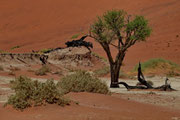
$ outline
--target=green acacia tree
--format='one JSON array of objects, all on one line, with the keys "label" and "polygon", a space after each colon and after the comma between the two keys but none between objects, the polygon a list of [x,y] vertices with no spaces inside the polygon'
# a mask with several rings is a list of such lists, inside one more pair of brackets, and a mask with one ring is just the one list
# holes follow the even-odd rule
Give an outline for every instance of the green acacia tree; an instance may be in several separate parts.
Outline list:
[{"label": "green acacia tree", "polygon": [[[91,25],[90,30],[90,37],[94,38],[102,47],[105,51],[107,55],[109,61],[111,73],[111,83],[110,87],[119,87],[118,80],[121,66],[125,56],[127,49],[129,48],[139,41],[145,41],[147,37],[149,37],[151,32],[151,28],[149,27],[148,22],[143,16],[132,16],[128,15],[125,11],[121,10],[111,10],[106,12],[105,12],[103,16],[98,16],[96,21]],[[110,46],[112,46],[116,48],[118,52],[115,58],[113,58],[111,53]],[[113,42],[116,41],[118,42]]]}]

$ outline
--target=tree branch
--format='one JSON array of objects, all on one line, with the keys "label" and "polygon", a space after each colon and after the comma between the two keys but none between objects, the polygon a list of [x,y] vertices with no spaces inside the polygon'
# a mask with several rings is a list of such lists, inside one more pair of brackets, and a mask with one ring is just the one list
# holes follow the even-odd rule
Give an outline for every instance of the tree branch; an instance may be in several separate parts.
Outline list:
[{"label": "tree branch", "polygon": [[114,63],[113,58],[111,54],[110,49],[108,44],[104,42],[105,43],[100,43],[103,48],[105,51],[108,57],[110,63]]},{"label": "tree branch", "polygon": [[109,44],[115,47],[115,48],[119,49],[119,47],[111,43]]}]

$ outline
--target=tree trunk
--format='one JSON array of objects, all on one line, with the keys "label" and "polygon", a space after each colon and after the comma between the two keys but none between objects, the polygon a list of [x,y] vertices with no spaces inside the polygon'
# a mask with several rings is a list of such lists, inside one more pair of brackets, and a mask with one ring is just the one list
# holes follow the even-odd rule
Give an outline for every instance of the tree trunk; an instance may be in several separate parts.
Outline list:
[{"label": "tree trunk", "polygon": [[119,76],[119,71],[121,70],[117,68],[117,64],[112,64],[114,65],[110,65],[111,73],[111,82],[110,87],[113,88],[119,88],[118,80]]},{"label": "tree trunk", "polygon": [[118,82],[120,71],[120,69],[122,65],[122,61],[123,61],[124,56],[122,53],[122,55],[117,58],[119,59],[116,59],[116,62],[112,64],[113,63],[110,63],[111,73],[111,82],[110,87],[113,88],[119,88],[119,83],[118,85],[119,80]]},{"label": "tree trunk", "polygon": [[105,43],[101,43],[101,45],[105,51],[107,55],[109,62],[110,66],[111,78],[111,82],[110,87],[113,88],[119,88],[118,80],[119,76],[119,74],[122,63],[123,60],[125,55],[125,51],[123,52],[119,50],[119,52],[116,57],[116,60],[114,61],[110,51],[109,44]]}]

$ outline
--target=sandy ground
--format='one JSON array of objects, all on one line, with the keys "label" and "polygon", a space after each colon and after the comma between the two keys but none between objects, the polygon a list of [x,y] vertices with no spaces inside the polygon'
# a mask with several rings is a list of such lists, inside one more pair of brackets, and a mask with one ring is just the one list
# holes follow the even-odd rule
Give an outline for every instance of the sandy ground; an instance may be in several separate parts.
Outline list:
[{"label": "sandy ground", "polygon": [[[36,119],[41,120],[47,120],[51,119],[56,120],[86,120],[120,120],[118,119],[127,120],[179,120],[180,118],[180,86],[178,85],[180,78],[170,78],[172,87],[178,90],[173,92],[138,91],[128,91],[122,86],[117,89],[109,89],[114,93],[110,96],[106,95],[87,93],[71,93],[67,95],[70,98],[75,101],[78,101],[79,105],[72,104],[69,106],[63,108],[56,105],[49,105],[41,107],[31,108],[26,110],[22,112],[14,110],[10,107],[3,108],[3,103],[7,100],[7,96],[13,93],[8,85],[9,81],[13,79],[12,77],[0,77],[0,115],[1,120],[8,120],[12,119],[17,120],[32,120]],[[164,78],[160,77],[156,77],[154,78],[147,78],[148,80],[152,80],[155,85],[159,85],[164,84]],[[131,85],[135,85],[137,81],[133,80],[124,80]],[[101,79],[109,84],[109,78],[103,78]],[[37,79],[43,82],[47,79]]]},{"label": "sandy ground", "polygon": [[[40,0],[36,1],[20,0],[0,0],[0,49],[11,52],[30,52],[33,50],[48,48],[53,48],[61,46],[64,46],[65,41],[71,40],[71,37],[76,34],[87,33],[90,25],[95,19],[97,15],[101,15],[103,13],[107,10],[114,9],[123,9],[127,11],[131,14],[139,14],[144,16],[148,19],[151,26],[153,30],[151,37],[144,43],[139,43],[133,47],[128,50],[127,55],[125,59],[125,69],[130,69],[141,60],[142,61],[157,57],[164,58],[168,59],[180,64],[180,48],[179,50],[180,42],[180,1],[178,0],[121,0],[113,0],[109,1],[105,0],[90,0],[78,0],[74,1],[72,0]],[[89,38],[86,40],[94,42],[94,51],[104,56],[106,56],[100,45],[95,42]],[[12,50],[11,48],[16,46],[20,46],[20,48]]]},{"label": "sandy ground", "polygon": [[[149,91],[143,90],[138,90],[140,91],[135,90],[127,91],[127,90],[124,86],[120,86],[120,88],[116,89],[110,89],[113,93],[117,93],[118,94],[113,94],[113,96],[124,98],[124,99],[136,101],[145,103],[157,105],[164,106],[171,108],[173,108],[180,109],[180,87],[179,82],[180,84],[180,78],[178,77],[174,78],[169,78],[172,88],[176,89],[178,91],[174,91],[168,92],[161,91],[147,90]],[[146,80],[149,80],[153,82],[154,83],[154,87],[160,86],[164,84],[165,77],[161,77],[158,76],[151,78],[146,78]],[[137,84],[137,80],[125,80],[121,79],[120,81],[122,81],[127,83],[130,85],[135,85]],[[104,78],[101,79],[106,82],[109,86],[110,82],[110,79]]]}]

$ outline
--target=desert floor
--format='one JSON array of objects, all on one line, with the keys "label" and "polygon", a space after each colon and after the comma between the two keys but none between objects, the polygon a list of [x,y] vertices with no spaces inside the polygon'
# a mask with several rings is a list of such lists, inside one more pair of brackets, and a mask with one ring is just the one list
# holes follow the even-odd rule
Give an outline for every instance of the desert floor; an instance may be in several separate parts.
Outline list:
[{"label": "desert floor", "polygon": [[[168,92],[152,91],[128,91],[122,86],[119,88],[113,89],[109,89],[113,92],[112,95],[106,95],[90,93],[82,92],[84,93],[69,93],[67,96],[71,99],[78,102],[80,105],[72,104],[70,106],[62,107],[55,105],[50,105],[39,107],[30,108],[23,111],[23,112],[15,110],[10,107],[3,108],[3,104],[7,99],[7,95],[13,93],[8,86],[8,82],[15,78],[7,77],[0,77],[0,103],[1,101],[0,108],[0,116],[1,120],[32,120],[36,119],[41,120],[50,120],[48,119],[57,120],[120,120],[118,119],[125,120],[180,120],[180,88],[178,84],[179,78],[170,78],[172,87],[179,91]],[[166,78],[160,77],[155,77],[151,78],[147,78],[147,80],[152,80],[156,86],[164,84],[164,79]],[[138,82],[135,80],[125,80],[125,81],[131,85],[134,85]],[[109,78],[100,78],[108,84],[109,84]],[[45,81],[45,79],[39,79],[41,82]]]}]

